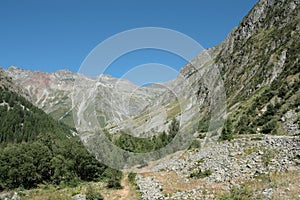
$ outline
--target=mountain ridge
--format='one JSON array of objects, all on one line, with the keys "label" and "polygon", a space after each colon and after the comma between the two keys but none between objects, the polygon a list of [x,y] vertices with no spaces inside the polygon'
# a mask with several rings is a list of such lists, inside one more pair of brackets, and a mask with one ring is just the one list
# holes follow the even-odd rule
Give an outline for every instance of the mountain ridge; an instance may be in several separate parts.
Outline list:
[{"label": "mountain ridge", "polygon": [[[285,1],[261,0],[257,4],[241,22],[238,26],[231,31],[225,41],[214,47],[205,50],[189,63],[180,70],[177,78],[166,83],[159,84],[169,90],[176,90],[176,95],[184,95],[184,89],[195,90],[199,95],[203,97],[207,96],[207,89],[203,91],[198,91],[209,81],[202,79],[208,68],[217,67],[220,71],[220,75],[223,77],[229,111],[232,112],[232,108],[240,100],[246,99],[249,95],[254,96],[256,92],[270,85],[278,76],[286,71],[291,69],[300,62],[295,53],[290,54],[292,49],[296,50],[299,39],[296,34],[299,30],[299,1],[287,0]],[[50,91],[38,90],[39,87],[43,88],[43,81],[37,81],[30,84],[36,87],[31,92],[27,85],[27,90],[31,95],[35,104],[58,119],[63,119],[67,112],[71,112],[71,98],[70,94],[72,90],[71,86],[78,77],[77,73],[70,73],[71,78],[70,82],[65,82],[63,78],[64,71],[61,77],[57,77],[52,80],[55,83],[61,82],[65,84],[62,88],[53,86]],[[161,109],[177,99],[169,91],[164,94],[165,96],[153,103],[145,101],[148,97],[143,97],[135,96],[133,101],[140,101],[138,108],[133,106],[132,115],[128,113],[129,111],[120,107],[112,112],[109,110],[100,110],[101,114],[107,121],[116,120],[116,124],[111,124],[110,126],[119,126],[121,121],[127,120],[141,112],[148,110],[158,110],[153,105],[162,104]],[[169,120],[165,119],[171,117],[179,117],[180,113],[175,110],[171,116],[162,115],[152,122],[156,126],[146,125],[151,127],[145,131],[151,135],[150,130],[157,127],[159,132],[167,129]],[[101,81],[100,77],[98,85],[104,84],[104,88],[99,89],[105,91],[109,97],[111,91],[104,89],[117,83],[124,84],[122,88],[130,88],[134,90],[135,85],[130,86],[123,80],[112,78],[112,82]],[[7,69],[8,73],[17,81],[21,82],[22,88],[27,82],[18,77],[14,71]],[[290,69],[283,70],[290,55],[294,56],[294,62]],[[263,43],[260,42],[262,34],[266,34],[266,38],[270,37],[273,41],[267,40]],[[64,121],[74,126],[72,117],[67,114],[68,118]],[[120,129],[132,129],[131,125],[121,125]],[[288,30],[281,34],[276,32],[285,29],[291,29],[290,35]],[[122,94],[115,94],[113,98],[122,99]],[[266,50],[265,55],[258,53],[262,48]],[[156,114],[152,114],[147,111],[150,118],[155,118]],[[59,72],[47,73],[48,78]],[[188,99],[195,94],[190,93],[184,98]],[[137,134],[141,136],[141,127],[137,129]],[[106,97],[100,97],[106,99],[107,103],[103,103],[107,106],[110,103]],[[241,116],[240,114],[235,117],[238,122]],[[126,91],[117,89],[119,93]],[[279,45],[282,50],[278,53]],[[116,104],[121,104],[118,99]],[[36,95],[33,91],[39,91]],[[129,120],[131,124],[136,122]],[[159,122],[159,120],[167,120],[163,122]],[[110,75],[106,77],[110,80]],[[182,84],[187,82],[187,86]],[[99,109],[104,109],[101,105]],[[259,61],[256,55],[259,55]],[[268,66],[263,68],[264,64]],[[143,92],[151,88],[147,88]],[[46,96],[50,93],[50,97]],[[191,113],[199,112],[200,110]]]}]

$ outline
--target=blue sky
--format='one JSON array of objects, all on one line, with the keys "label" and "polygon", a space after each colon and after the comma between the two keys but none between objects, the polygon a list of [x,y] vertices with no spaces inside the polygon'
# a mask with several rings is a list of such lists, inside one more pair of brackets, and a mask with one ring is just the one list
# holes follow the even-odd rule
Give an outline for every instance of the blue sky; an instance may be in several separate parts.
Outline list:
[{"label": "blue sky", "polygon": [[[112,0],[108,1],[100,0],[96,1],[90,0],[86,1],[80,0],[56,0],[48,1],[28,0],[24,1],[10,0],[0,0],[0,66],[6,68],[12,65],[27,69],[47,71],[54,71],[66,68],[74,72],[78,71],[79,67],[89,52],[101,42],[117,33],[133,28],[148,27],[162,27],[172,29],[183,33],[189,36],[206,48],[214,46],[224,40],[229,32],[236,26],[255,4],[258,0],[192,0],[188,1],[154,0],[149,1],[141,0]],[[160,63],[179,70],[186,61],[175,55],[160,51],[149,50],[134,52],[122,57],[114,62],[106,72],[116,77],[120,77],[129,70],[137,65],[149,63]]]}]

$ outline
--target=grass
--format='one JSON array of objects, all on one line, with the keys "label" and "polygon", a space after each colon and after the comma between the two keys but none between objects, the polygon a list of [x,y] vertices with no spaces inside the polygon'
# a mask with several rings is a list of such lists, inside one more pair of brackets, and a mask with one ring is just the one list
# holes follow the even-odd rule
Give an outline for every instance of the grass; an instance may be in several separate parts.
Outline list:
[{"label": "grass", "polygon": [[230,200],[234,199],[238,200],[259,199],[267,199],[262,193],[263,190],[272,188],[272,199],[278,200],[285,199],[299,199],[300,192],[299,191],[300,175],[299,171],[295,170],[296,171],[289,171],[282,173],[263,174],[259,176],[252,180],[248,181],[243,184],[239,186],[233,186],[229,192],[220,191],[220,190],[216,192],[216,199],[223,200]]},{"label": "grass", "polygon": [[178,103],[178,100],[175,100],[166,107],[167,111],[167,121],[174,119],[181,111],[180,103]]},{"label": "grass", "polygon": [[300,175],[299,171],[295,170],[293,171],[289,171],[282,173],[272,173],[268,175],[269,180],[267,182],[265,176],[261,176],[257,178],[253,181],[250,181],[246,183],[247,187],[247,189],[252,191],[255,193],[267,188],[273,188],[273,199],[299,199],[300,192],[299,189],[300,179]]},{"label": "grass", "polygon": [[[138,199],[133,186],[128,187],[125,184],[126,190],[108,189],[105,183],[99,182],[84,182],[75,187],[63,187],[51,185],[39,185],[39,187],[35,189],[27,190],[23,190],[17,191],[22,200],[75,200],[71,197],[78,194],[89,194],[92,187],[93,194],[100,196],[99,194],[105,198],[103,199],[113,200],[122,199],[123,194],[128,191],[128,195],[133,196],[133,199]],[[128,180],[123,180],[123,185],[126,181]]]},{"label": "grass", "polygon": [[244,153],[247,155],[249,155],[255,152],[258,152],[260,150],[256,147],[251,147],[246,149],[245,148]]},{"label": "grass", "polygon": [[58,109],[50,113],[50,117],[51,116],[55,119],[59,120],[64,123],[70,126],[71,127],[75,127],[73,117],[73,112],[66,108],[61,108],[59,109]]}]

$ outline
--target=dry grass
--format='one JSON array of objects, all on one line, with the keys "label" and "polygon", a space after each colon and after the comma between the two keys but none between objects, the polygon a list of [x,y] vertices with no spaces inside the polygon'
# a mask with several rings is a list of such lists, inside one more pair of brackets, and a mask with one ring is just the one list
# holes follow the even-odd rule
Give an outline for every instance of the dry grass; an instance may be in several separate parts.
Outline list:
[{"label": "dry grass", "polygon": [[227,184],[221,183],[208,183],[203,179],[189,179],[186,181],[187,179],[178,175],[174,172],[173,171],[167,172],[163,172],[147,173],[141,174],[145,177],[149,177],[147,176],[153,177],[161,183],[162,183],[163,187],[163,194],[170,194],[178,192],[190,190],[195,189],[200,187],[203,188],[202,192],[205,193],[211,194],[220,193],[224,193],[224,191],[222,188]]},{"label": "dry grass", "polygon": [[251,181],[246,184],[246,188],[255,192],[258,192],[263,190],[264,189],[269,188],[273,188],[273,199],[300,199],[300,174],[299,170],[292,170],[282,173],[273,173],[268,176],[264,176],[260,177],[253,181]]},{"label": "dry grass", "polygon": [[133,200],[137,200],[138,198],[137,194],[133,186],[129,184],[128,179],[127,181],[127,176],[124,175],[124,178],[121,183],[124,188],[119,190],[113,189],[107,189],[104,183],[83,183],[76,187],[72,188],[69,187],[61,188],[53,186],[41,186],[40,188],[19,192],[20,196],[21,196],[21,200],[75,200],[71,197],[77,194],[86,194],[88,185],[91,185],[97,191],[101,193],[105,200],[126,200],[128,199]]},{"label": "dry grass", "polygon": [[20,194],[21,200],[72,200],[72,193],[66,192],[65,190],[61,189],[57,189],[53,187],[49,188],[40,188],[26,191],[18,193]]},{"label": "dry grass", "polygon": [[128,180],[128,176],[127,174],[123,174],[123,178],[121,182],[123,189],[118,190],[106,189],[102,191],[102,194],[105,199],[110,200],[137,200],[139,199],[136,191],[133,185],[130,184]]}]

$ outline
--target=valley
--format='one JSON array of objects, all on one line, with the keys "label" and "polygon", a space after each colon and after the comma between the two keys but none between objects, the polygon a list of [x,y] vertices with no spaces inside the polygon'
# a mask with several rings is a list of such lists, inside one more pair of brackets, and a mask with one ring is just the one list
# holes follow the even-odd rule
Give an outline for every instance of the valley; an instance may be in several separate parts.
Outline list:
[{"label": "valley", "polygon": [[[1,125],[0,138],[0,199],[74,199],[78,200],[93,199],[216,199],[300,199],[300,61],[300,0],[260,0],[223,42],[203,51],[182,68],[174,80],[140,87],[125,79],[120,79],[104,74],[94,78],[67,70],[48,72],[27,70],[12,66],[7,69],[0,69],[0,121]],[[34,159],[36,144],[47,150],[50,165],[36,169],[36,174],[30,175],[27,164]],[[13,165],[15,159],[8,154],[24,151],[28,146],[32,148],[24,161],[16,160],[17,165]],[[121,151],[116,151],[103,140],[118,147]],[[26,174],[16,173],[19,164]],[[108,159],[104,155],[111,155]]]}]

